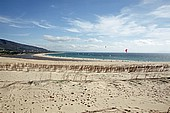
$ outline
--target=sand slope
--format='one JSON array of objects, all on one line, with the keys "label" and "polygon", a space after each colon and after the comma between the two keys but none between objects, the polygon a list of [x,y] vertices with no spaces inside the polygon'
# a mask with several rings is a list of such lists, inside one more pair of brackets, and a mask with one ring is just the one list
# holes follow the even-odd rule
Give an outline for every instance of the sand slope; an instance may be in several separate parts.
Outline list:
[{"label": "sand slope", "polygon": [[122,62],[120,61],[116,62],[97,61],[85,62],[81,61],[81,62],[76,61],[72,62],[49,61],[16,59],[8,58],[0,58],[0,112],[7,113],[121,113],[125,112],[134,113],[138,112],[141,113],[158,113],[162,112],[167,113],[170,106],[170,63],[130,62]]}]

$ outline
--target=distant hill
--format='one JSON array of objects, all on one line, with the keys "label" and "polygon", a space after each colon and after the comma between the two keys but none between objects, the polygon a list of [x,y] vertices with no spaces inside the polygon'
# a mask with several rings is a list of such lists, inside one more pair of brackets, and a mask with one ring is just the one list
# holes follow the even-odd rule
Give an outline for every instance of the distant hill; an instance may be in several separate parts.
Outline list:
[{"label": "distant hill", "polygon": [[1,53],[5,51],[6,52],[21,53],[35,53],[50,52],[46,49],[45,49],[33,46],[22,44],[6,40],[2,39],[0,39],[0,51]]}]

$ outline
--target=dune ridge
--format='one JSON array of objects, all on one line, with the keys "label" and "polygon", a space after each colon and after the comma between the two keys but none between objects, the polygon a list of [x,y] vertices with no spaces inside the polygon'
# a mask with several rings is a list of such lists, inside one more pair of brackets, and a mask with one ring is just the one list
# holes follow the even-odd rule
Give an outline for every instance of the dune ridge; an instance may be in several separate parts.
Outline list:
[{"label": "dune ridge", "polygon": [[167,64],[147,64],[143,65],[139,64],[134,64],[118,66],[112,65],[101,66],[97,65],[49,65],[45,64],[27,63],[0,63],[0,71],[33,71],[48,71],[65,70],[82,71],[95,72],[99,73],[102,72],[106,73],[117,72],[129,72],[127,73],[134,72],[161,72],[168,71],[170,70],[170,66]]}]

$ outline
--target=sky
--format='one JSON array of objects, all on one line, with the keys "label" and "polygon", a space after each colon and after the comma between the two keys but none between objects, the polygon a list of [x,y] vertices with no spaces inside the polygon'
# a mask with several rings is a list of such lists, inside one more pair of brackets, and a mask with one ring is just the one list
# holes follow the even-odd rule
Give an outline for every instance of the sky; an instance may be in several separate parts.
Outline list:
[{"label": "sky", "polygon": [[0,39],[5,39],[21,43],[45,48],[49,50],[57,51],[102,52],[123,52],[127,48],[129,52],[142,53],[170,53],[170,0],[0,0]]}]

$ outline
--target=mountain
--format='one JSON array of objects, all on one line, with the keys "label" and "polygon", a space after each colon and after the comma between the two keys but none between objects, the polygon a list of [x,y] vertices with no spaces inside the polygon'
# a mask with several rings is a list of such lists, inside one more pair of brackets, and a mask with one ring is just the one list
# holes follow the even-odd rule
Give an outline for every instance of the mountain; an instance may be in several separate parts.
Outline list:
[{"label": "mountain", "polygon": [[0,39],[0,51],[1,53],[5,51],[5,52],[9,52],[22,53],[35,53],[50,52],[46,49],[37,47],[23,44],[18,43],[10,41],[4,39]]}]

